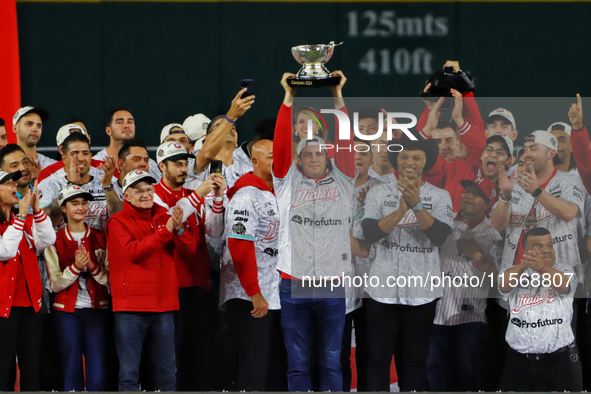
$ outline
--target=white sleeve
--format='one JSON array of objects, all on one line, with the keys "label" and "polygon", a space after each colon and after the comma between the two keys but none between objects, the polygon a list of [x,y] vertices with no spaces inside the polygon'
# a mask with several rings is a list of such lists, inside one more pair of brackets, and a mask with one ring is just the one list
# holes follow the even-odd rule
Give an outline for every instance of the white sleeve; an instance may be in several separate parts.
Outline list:
[{"label": "white sleeve", "polygon": [[24,221],[19,219],[15,219],[0,238],[0,261],[6,261],[16,256],[18,252],[19,245],[21,241],[23,235],[24,227]]},{"label": "white sleeve", "polygon": [[51,221],[44,212],[45,211],[41,210],[36,214],[34,216],[34,223],[32,227],[32,233],[34,242],[36,247],[38,251],[42,251],[49,246],[53,245],[56,240],[56,235]]},{"label": "white sleeve", "polygon": [[205,226],[204,230],[207,235],[213,238],[218,238],[222,236],[224,231],[225,222],[224,217],[225,217],[223,204],[222,202],[221,209],[219,204],[214,200],[214,207],[210,208],[207,204],[203,204],[205,208],[204,212],[205,216]]}]

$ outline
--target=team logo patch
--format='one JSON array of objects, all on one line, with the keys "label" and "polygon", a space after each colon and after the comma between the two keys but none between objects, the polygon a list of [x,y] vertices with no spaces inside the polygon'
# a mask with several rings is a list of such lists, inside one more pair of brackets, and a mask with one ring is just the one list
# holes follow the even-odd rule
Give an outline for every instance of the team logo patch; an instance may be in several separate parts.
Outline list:
[{"label": "team logo patch", "polygon": [[239,235],[244,235],[246,232],[246,227],[241,223],[236,223],[238,224],[234,224],[232,227],[233,232]]}]

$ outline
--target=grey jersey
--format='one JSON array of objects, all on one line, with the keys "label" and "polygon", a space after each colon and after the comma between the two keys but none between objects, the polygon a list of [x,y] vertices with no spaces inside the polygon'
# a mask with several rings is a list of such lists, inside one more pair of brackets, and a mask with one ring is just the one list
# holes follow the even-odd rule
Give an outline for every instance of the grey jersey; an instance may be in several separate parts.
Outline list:
[{"label": "grey jersey", "polygon": [[[548,184],[544,190],[553,196],[574,203],[579,209],[577,217],[568,223],[558,218],[543,206],[532,196],[516,184],[513,191],[510,206],[511,213],[509,225],[506,230],[505,244],[502,263],[502,267],[511,267],[514,263],[519,240],[524,228],[541,227],[548,229],[553,237],[557,261],[561,261],[575,268],[579,280],[583,281],[583,275],[577,240],[577,229],[579,222],[577,218],[581,217],[584,210],[584,196],[580,181],[574,174],[558,171]],[[535,208],[535,215],[532,213]]]},{"label": "grey jersey", "polygon": [[[378,287],[370,286],[366,287],[367,293],[376,301],[389,304],[416,305],[423,305],[443,295],[441,287],[437,287],[431,292],[431,278],[435,275],[439,276],[441,272],[439,250],[421,230],[414,211],[408,210],[403,218],[392,232],[372,246],[375,250],[375,257],[371,269],[371,277],[378,277],[380,281]],[[377,185],[370,190],[366,198],[364,219],[369,218],[379,220],[384,218],[398,209],[402,196],[395,183],[390,182]],[[451,198],[448,192],[425,182],[420,189],[420,200],[426,210],[436,219],[452,227],[453,216]],[[403,276],[407,283],[403,286],[389,286],[386,281],[390,277],[397,278]],[[416,278],[411,281],[410,277]]]},{"label": "grey jersey", "polygon": [[[153,160],[150,157],[149,162],[149,172],[151,176],[155,178],[158,183],[162,177],[162,173],[159,168],[157,163]],[[106,149],[106,148],[97,153],[97,154],[93,156],[93,159],[103,161],[105,160],[106,156],[108,156]]]},{"label": "grey jersey", "polygon": [[[523,280],[521,284],[517,281],[516,286],[504,296],[509,304],[509,322],[506,334],[506,341],[513,349],[520,353],[531,353],[538,354],[551,353],[561,348],[569,345],[575,340],[571,327],[571,321],[573,313],[573,296],[577,281],[573,275],[570,284],[570,292],[561,295],[549,286],[533,286]],[[574,270],[570,265],[556,263],[554,268],[566,274],[574,274]],[[523,274],[530,281],[537,273],[528,268]],[[501,274],[510,267],[501,270]],[[522,284],[529,284],[523,287]]]},{"label": "grey jersey", "polygon": [[51,165],[57,162],[56,161],[56,160],[50,158],[42,154],[38,153],[37,154],[37,162],[40,166],[42,170]]},{"label": "grey jersey", "polygon": [[323,178],[317,181],[305,177],[293,163],[287,175],[281,179],[274,176],[274,185],[280,212],[279,257],[278,270],[301,280],[304,276],[312,277],[341,276],[351,271],[351,256],[349,235],[351,202],[353,194],[354,179],[347,177],[338,170],[333,161],[333,169]]},{"label": "grey jersey", "polygon": [[261,291],[271,310],[280,309],[279,290],[280,275],[277,269],[279,222],[279,213],[275,197],[271,192],[262,190],[252,186],[247,186],[238,190],[228,205],[225,218],[224,245],[222,260],[220,294],[220,305],[231,299],[239,299],[250,300],[240,282],[227,243],[229,238],[250,241],[254,241],[258,274],[258,281]]},{"label": "grey jersey", "polygon": [[[107,204],[101,181],[103,175],[103,171],[91,166],[89,172],[92,179],[87,183],[80,186],[93,195],[94,200],[89,202],[89,210],[85,220],[88,225],[99,230],[104,230],[108,216],[107,208]],[[64,169],[62,168],[43,180],[39,185],[40,195],[40,207],[44,208],[50,205],[53,201],[57,199],[60,192],[68,183]]]},{"label": "grey jersey", "polygon": [[368,175],[373,179],[375,179],[381,182],[393,182],[391,181],[397,182],[396,176],[395,176],[393,172],[384,175],[380,175],[376,172],[374,171],[373,166],[373,165],[369,168],[368,173]]}]

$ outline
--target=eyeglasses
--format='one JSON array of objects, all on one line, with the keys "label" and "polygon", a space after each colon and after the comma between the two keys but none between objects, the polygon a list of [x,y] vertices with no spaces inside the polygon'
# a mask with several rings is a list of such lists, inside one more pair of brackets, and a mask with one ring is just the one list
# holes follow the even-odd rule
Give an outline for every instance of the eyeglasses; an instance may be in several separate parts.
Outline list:
[{"label": "eyeglasses", "polygon": [[148,187],[141,190],[135,189],[131,190],[133,191],[131,192],[134,197],[139,197],[145,194],[152,195],[154,195],[155,191],[154,187]]},{"label": "eyeglasses", "polygon": [[496,153],[497,156],[507,156],[507,152],[505,150],[501,149],[496,149],[496,150],[492,147],[491,146],[487,146],[485,149],[486,152],[490,154],[494,153],[492,152]]}]

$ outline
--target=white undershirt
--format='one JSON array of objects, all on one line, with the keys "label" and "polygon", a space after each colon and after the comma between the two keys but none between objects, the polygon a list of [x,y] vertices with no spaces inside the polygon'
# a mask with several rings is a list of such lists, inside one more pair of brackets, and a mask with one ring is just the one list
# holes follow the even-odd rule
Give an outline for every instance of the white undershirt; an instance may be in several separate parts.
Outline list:
[{"label": "white undershirt", "polygon": [[[92,308],[92,302],[88,290],[87,281],[81,274],[78,279],[78,293],[75,308]],[[80,243],[86,232],[86,231],[77,233],[72,232],[70,233],[73,239]],[[82,270],[82,272],[87,272],[87,268],[85,266]]]}]

